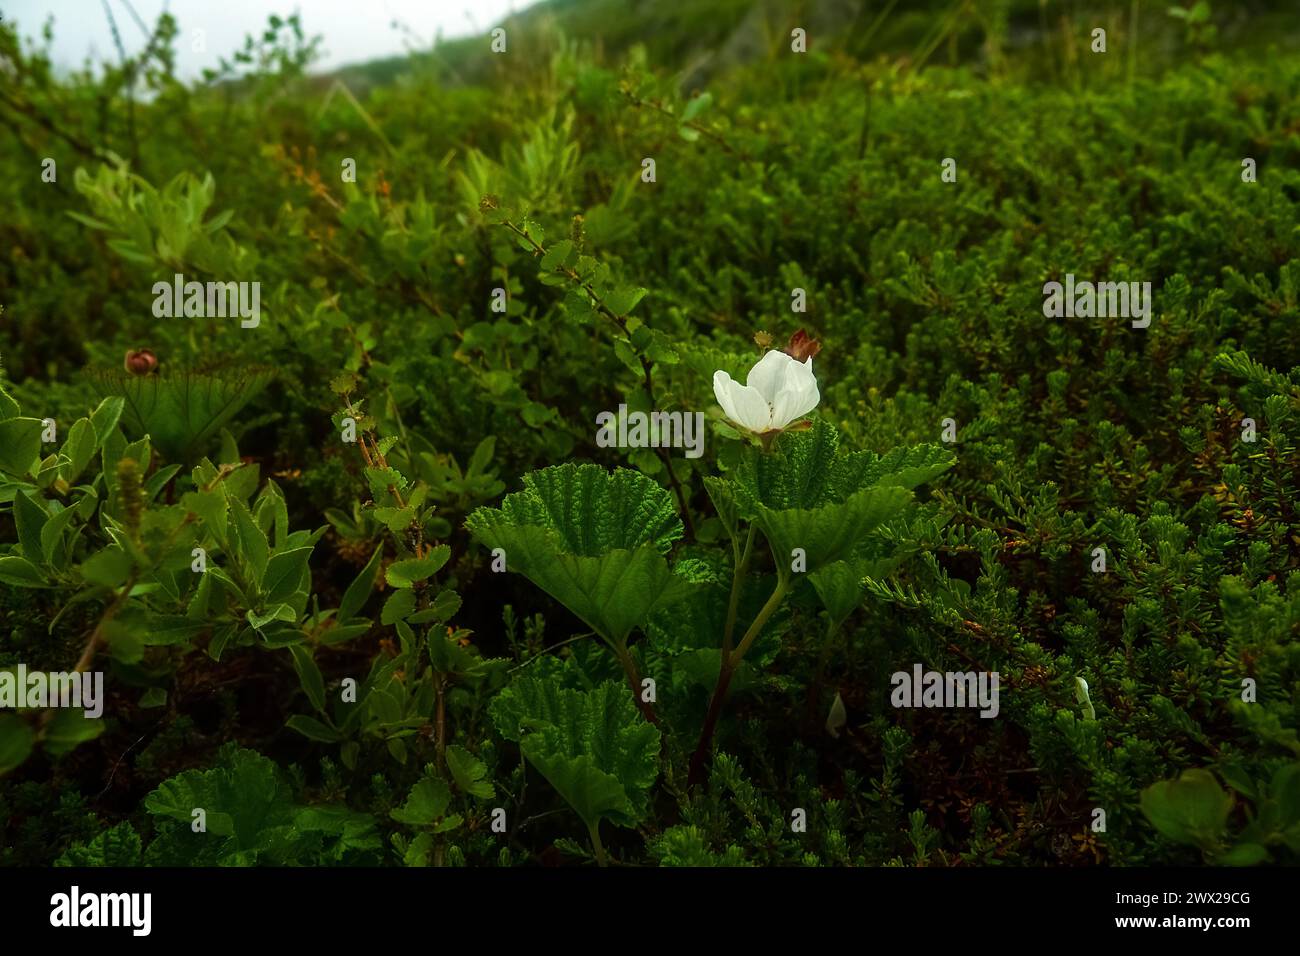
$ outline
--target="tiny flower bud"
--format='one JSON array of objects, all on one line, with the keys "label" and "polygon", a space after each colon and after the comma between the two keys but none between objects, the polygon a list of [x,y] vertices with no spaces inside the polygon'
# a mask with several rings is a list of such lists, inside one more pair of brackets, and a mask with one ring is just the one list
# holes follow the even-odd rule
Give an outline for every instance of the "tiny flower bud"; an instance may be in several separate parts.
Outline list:
[{"label": "tiny flower bud", "polygon": [[130,350],[125,354],[124,367],[127,372],[136,375],[146,375],[157,369],[158,361],[154,353],[146,348],[139,350]]},{"label": "tiny flower bud", "polygon": [[773,336],[767,331],[760,330],[754,334],[753,340],[758,347],[765,350],[770,347],[773,341]]}]

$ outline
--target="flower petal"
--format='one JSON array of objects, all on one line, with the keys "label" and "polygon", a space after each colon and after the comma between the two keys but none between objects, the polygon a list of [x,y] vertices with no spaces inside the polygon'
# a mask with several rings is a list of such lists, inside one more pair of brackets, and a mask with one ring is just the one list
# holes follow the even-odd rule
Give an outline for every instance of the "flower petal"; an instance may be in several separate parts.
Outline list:
[{"label": "flower petal", "polygon": [[722,370],[717,370],[714,375],[713,384],[716,399],[729,420],[735,421],[737,416],[735,403],[732,397],[731,389],[739,387],[739,383],[735,382],[728,373]]},{"label": "flower petal", "polygon": [[791,369],[799,366],[798,362],[780,350],[770,350],[764,354],[749,372],[746,381],[748,386],[756,389],[769,404],[775,404],[778,395],[788,384]]},{"label": "flower petal", "polygon": [[751,431],[760,433],[769,430],[771,415],[771,408],[758,390],[734,381],[725,371],[715,371],[714,382],[715,395],[724,412],[731,421]]},{"label": "flower petal", "polygon": [[772,428],[784,428],[792,422],[811,412],[819,403],[820,395],[816,380],[812,370],[812,357],[803,363],[794,362],[786,381],[786,386],[777,397],[772,410]]}]

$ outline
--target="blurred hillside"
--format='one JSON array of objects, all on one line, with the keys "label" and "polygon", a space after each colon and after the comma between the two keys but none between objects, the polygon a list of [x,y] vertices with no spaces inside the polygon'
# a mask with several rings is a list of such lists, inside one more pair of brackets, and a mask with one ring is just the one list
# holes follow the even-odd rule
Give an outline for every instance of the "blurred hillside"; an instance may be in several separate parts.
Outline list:
[{"label": "blurred hillside", "polygon": [[[861,60],[890,57],[1000,70],[1014,52],[1016,69],[1038,79],[1055,79],[1065,64],[1084,52],[1091,28],[1104,27],[1113,41],[1136,27],[1139,33],[1138,70],[1172,66],[1184,52],[1186,39],[1247,50],[1300,49],[1295,0],[1236,0],[1232,2],[1108,0],[544,0],[501,22],[517,53],[548,55],[569,39],[590,47],[598,59],[614,61],[639,44],[656,67],[676,73],[683,89],[692,90],[734,67],[760,62],[788,44],[794,27],[806,29],[810,53],[845,55]],[[478,36],[441,43],[436,49],[348,67],[333,74],[357,91],[392,82],[405,75],[434,73],[449,83],[481,83],[503,68]]]}]

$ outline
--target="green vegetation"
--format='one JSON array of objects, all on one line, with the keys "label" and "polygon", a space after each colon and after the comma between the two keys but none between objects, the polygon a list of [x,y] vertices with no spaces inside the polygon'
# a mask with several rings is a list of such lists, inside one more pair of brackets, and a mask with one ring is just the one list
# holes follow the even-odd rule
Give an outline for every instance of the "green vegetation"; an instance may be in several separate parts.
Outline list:
[{"label": "green vegetation", "polygon": [[[485,35],[328,78],[311,76],[310,22],[279,18],[202,84],[177,82],[178,27],[164,15],[146,52],[100,73],[63,76],[3,22],[0,163],[0,671],[104,672],[103,717],[44,704],[0,711],[0,862],[13,865],[1243,865],[1295,863],[1300,852],[1300,295],[1300,20],[1288,5],[973,3],[874,4],[817,30],[825,5],[809,5],[808,53],[790,50],[800,13],[749,2],[667,4],[556,0],[508,22],[504,54]],[[812,357],[819,400],[781,432],[753,435],[719,405],[715,372],[741,382],[765,352]],[[1044,316],[1044,285],[1067,277],[1152,284],[1150,326],[1122,317]],[[598,443],[597,415],[618,409],[705,415],[704,452]],[[999,675],[997,716],[969,707],[895,707],[892,676],[921,670]],[[155,307],[177,274],[199,283],[260,283],[260,321]]]}]

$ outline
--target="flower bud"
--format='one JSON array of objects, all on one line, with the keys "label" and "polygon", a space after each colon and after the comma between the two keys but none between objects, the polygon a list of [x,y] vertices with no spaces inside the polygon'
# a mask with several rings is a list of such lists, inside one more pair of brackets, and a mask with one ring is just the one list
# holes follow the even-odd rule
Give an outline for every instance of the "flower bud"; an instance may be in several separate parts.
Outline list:
[{"label": "flower bud", "polygon": [[130,374],[143,376],[152,373],[157,367],[158,361],[154,353],[146,348],[138,350],[129,350],[126,354],[124,362],[124,368]]},{"label": "flower bud", "polygon": [[790,340],[784,351],[798,361],[802,362],[818,354],[821,348],[821,343],[811,337],[801,328],[791,336]]}]

